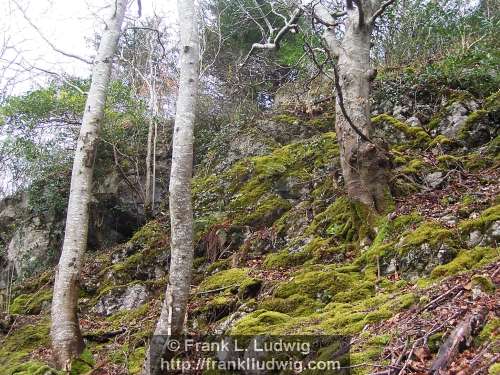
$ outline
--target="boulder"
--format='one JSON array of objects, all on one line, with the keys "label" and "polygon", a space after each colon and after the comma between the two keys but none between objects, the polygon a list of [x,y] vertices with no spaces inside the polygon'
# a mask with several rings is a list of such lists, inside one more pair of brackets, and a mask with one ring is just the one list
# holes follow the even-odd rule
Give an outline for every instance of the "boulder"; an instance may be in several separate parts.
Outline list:
[{"label": "boulder", "polygon": [[434,189],[435,188],[439,187],[443,181],[443,172],[438,171],[436,172],[431,173],[424,177],[424,180],[425,184]]},{"label": "boulder", "polygon": [[139,284],[134,284],[122,288],[118,287],[111,290],[102,296],[93,308],[93,311],[101,315],[108,316],[120,311],[134,309],[146,302],[150,294],[145,285]]}]

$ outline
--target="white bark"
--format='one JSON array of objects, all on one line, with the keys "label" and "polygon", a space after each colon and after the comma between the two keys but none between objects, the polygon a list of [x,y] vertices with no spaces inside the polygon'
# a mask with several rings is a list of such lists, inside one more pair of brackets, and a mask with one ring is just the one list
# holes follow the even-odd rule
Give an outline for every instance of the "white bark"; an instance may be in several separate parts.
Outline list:
[{"label": "white bark", "polygon": [[[342,169],[348,195],[353,200],[364,204],[373,210],[381,212],[386,209],[386,202],[389,192],[387,178],[388,160],[378,145],[368,141],[372,135],[373,129],[370,119],[370,105],[371,77],[373,73],[370,67],[370,46],[374,15],[373,5],[368,1],[359,1],[357,5],[362,7],[348,9],[345,24],[345,32],[342,40],[338,40],[333,30],[327,29],[324,36],[330,51],[331,55],[338,58],[337,68],[339,73],[339,85],[342,91],[343,105],[348,116],[352,122],[352,126],[345,116],[340,105],[340,95],[337,95],[336,112],[336,122],[335,126],[340,147]],[[333,19],[325,20],[332,23]],[[356,130],[361,131],[359,135]],[[367,17],[370,21],[366,22]]]},{"label": "white bark", "polygon": [[91,85],[87,99],[73,164],[70,193],[67,214],[64,242],[55,279],[52,307],[52,324],[51,331],[52,343],[55,359],[60,367],[67,367],[73,358],[81,353],[84,346],[77,317],[78,281],[81,268],[83,254],[86,248],[88,231],[89,211],[89,204],[91,197],[94,161],[95,157],[100,125],[103,117],[106,93],[110,78],[112,66],[112,60],[120,34],[128,0],[117,0],[111,2],[111,15],[102,36],[93,68]]},{"label": "white bark", "polygon": [[[190,290],[194,249],[193,244],[193,221],[191,187],[193,155],[193,132],[198,91],[200,57],[199,52],[199,39],[197,21],[197,16],[193,0],[178,0],[181,45],[180,62],[180,78],[173,138],[172,163],[171,167],[169,191],[169,200],[171,224],[171,259],[169,275],[169,281],[160,317],[155,330],[155,335],[173,336],[182,335]],[[156,374],[158,370],[156,354],[152,353],[151,348],[145,370],[146,373]]]}]

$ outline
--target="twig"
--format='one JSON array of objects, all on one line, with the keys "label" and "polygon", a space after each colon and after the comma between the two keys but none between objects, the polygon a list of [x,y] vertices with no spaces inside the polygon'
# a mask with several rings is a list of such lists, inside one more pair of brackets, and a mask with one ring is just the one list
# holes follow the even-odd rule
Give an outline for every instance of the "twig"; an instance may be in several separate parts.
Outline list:
[{"label": "twig", "polygon": [[445,299],[453,293],[456,292],[463,290],[463,286],[461,285],[456,285],[445,293],[439,296],[430,302],[418,311],[417,314],[418,314],[426,310],[431,307],[434,307],[445,300]]},{"label": "twig", "polygon": [[235,287],[239,287],[239,284],[233,284],[228,286],[215,289],[206,291],[202,291],[195,293],[198,295],[208,294],[217,292],[229,289]]}]

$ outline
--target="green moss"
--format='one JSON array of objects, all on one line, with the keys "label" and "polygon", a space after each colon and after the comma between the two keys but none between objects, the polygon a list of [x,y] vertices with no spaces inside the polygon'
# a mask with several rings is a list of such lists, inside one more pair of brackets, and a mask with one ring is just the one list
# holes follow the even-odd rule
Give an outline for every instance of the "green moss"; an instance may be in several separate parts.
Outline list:
[{"label": "green moss", "polygon": [[384,122],[389,124],[406,135],[409,138],[414,139],[419,142],[425,142],[427,143],[431,141],[431,137],[427,134],[423,128],[419,127],[413,127],[406,124],[389,115],[385,114],[381,114],[371,119],[373,124],[377,125]]},{"label": "green moss", "polygon": [[26,360],[31,352],[35,349],[49,345],[49,323],[47,319],[34,324],[25,326],[14,331],[8,336],[5,337],[0,348],[0,368],[3,374],[9,374],[20,373],[32,375],[41,368],[45,366],[37,362],[28,362],[29,366],[24,368],[18,366],[22,365],[27,365]]},{"label": "green moss", "polygon": [[133,350],[128,359],[128,370],[129,374],[133,375],[136,374],[140,374],[143,368],[143,365],[145,357],[145,349],[144,347],[140,347]]},{"label": "green moss", "polygon": [[373,323],[381,321],[389,318],[392,317],[393,313],[387,309],[381,309],[373,312],[368,313],[365,317],[364,321],[367,323]]},{"label": "green moss", "polygon": [[8,372],[2,374],[9,375],[62,375],[62,372],[51,368],[47,365],[41,362],[37,361],[28,361],[12,368],[7,370]]},{"label": "green moss", "polygon": [[452,237],[452,232],[449,230],[441,226],[441,224],[437,222],[425,222],[412,231],[407,233],[404,237],[402,242],[401,253],[407,252],[409,248],[417,247],[424,243],[428,243],[432,247],[436,247],[440,244],[444,242],[449,241]]},{"label": "green moss", "polygon": [[316,215],[311,223],[306,230],[306,234],[317,235],[324,237],[332,236],[338,239],[346,242],[350,242],[358,238],[359,230],[362,224],[357,216],[356,210],[347,197],[339,197],[321,213]]},{"label": "green moss", "polygon": [[488,115],[488,111],[484,110],[476,110],[468,115],[467,118],[464,123],[460,129],[458,133],[458,138],[464,140],[469,136],[469,133],[476,124],[481,120]]},{"label": "green moss", "polygon": [[333,297],[332,301],[337,302],[344,302],[348,303],[360,300],[365,300],[375,295],[375,284],[370,281],[359,282],[354,288],[349,288],[348,290],[342,291],[338,293]]},{"label": "green moss", "polygon": [[81,355],[77,358],[73,359],[71,366],[71,375],[77,375],[86,374],[93,369],[95,365],[95,361],[91,352],[86,348]]},{"label": "green moss", "polygon": [[286,298],[295,294],[303,294],[313,298],[319,298],[327,301],[333,297],[338,292],[350,287],[353,281],[353,277],[349,275],[337,272],[331,269],[326,268],[321,270],[302,271],[294,275],[293,279],[285,283],[281,284],[276,288],[275,295],[277,297]]},{"label": "green moss", "polygon": [[274,121],[287,124],[290,125],[296,125],[300,124],[300,120],[296,117],[289,114],[278,114],[280,115],[273,116],[272,119]]},{"label": "green moss", "polygon": [[484,231],[491,223],[495,221],[500,220],[500,205],[497,205],[484,210],[479,217],[475,219],[465,220],[459,224],[459,230],[463,233],[469,233],[475,230]]},{"label": "green moss", "polygon": [[297,266],[302,264],[310,258],[310,253],[307,251],[302,250],[302,251],[291,253],[286,249],[280,251],[276,253],[272,253],[267,255],[263,263],[266,268],[273,269],[285,268],[290,267]]},{"label": "green moss", "polygon": [[489,375],[500,375],[500,363],[496,363],[494,364],[493,364],[489,367],[488,372]]},{"label": "green moss", "polygon": [[452,155],[441,155],[437,157],[437,161],[438,161],[440,167],[447,170],[447,169],[462,166],[462,162],[461,162],[460,158],[456,157]]},{"label": "green moss", "polygon": [[487,98],[486,99],[484,105],[484,109],[488,111],[488,112],[492,112],[500,110],[500,90],[494,93]]},{"label": "green moss", "polygon": [[287,314],[291,316],[306,316],[311,314],[319,309],[323,304],[313,299],[308,296],[301,294],[296,294],[286,298],[281,298],[275,297],[266,299],[259,304],[259,309],[274,311]]},{"label": "green moss", "polygon": [[138,244],[146,248],[157,247],[162,247],[168,245],[167,229],[161,225],[158,221],[154,220],[147,223],[137,231],[133,235],[129,242],[133,243]]},{"label": "green moss", "polygon": [[250,269],[242,268],[235,268],[219,272],[205,279],[199,286],[199,292],[211,291],[221,289],[221,292],[227,288],[230,291],[238,292],[239,296],[243,298],[246,297],[260,287],[262,281],[249,276]]},{"label": "green moss", "polygon": [[418,159],[412,159],[408,164],[402,171],[403,173],[408,174],[412,174],[417,173],[425,167],[425,163],[422,160]]},{"label": "green moss", "polygon": [[439,349],[443,342],[444,333],[437,333],[429,337],[428,342],[428,346],[431,352],[433,353],[437,353]]},{"label": "green moss", "polygon": [[498,253],[497,249],[491,248],[476,247],[476,248],[469,250],[461,250],[457,256],[450,262],[444,265],[437,266],[431,273],[431,278],[436,278],[446,276],[454,275],[458,273],[478,268],[498,258]]},{"label": "green moss", "polygon": [[492,165],[492,158],[488,157],[487,155],[483,155],[479,153],[475,152],[471,153],[470,153],[464,157],[464,165],[467,170],[472,171],[476,171],[482,169],[484,169]]},{"label": "green moss", "polygon": [[437,136],[429,143],[430,146],[443,145],[450,145],[454,143],[454,141],[441,134]]},{"label": "green moss", "polygon": [[417,302],[417,298],[415,294],[413,293],[408,293],[400,296],[395,299],[391,304],[391,308],[396,311],[399,311],[410,308],[412,306]]},{"label": "green moss", "polygon": [[479,335],[477,340],[478,344],[482,344],[486,342],[495,340],[495,339],[500,333],[500,318],[496,317],[493,317],[485,324]]},{"label": "green moss", "polygon": [[476,275],[472,278],[471,282],[472,286],[476,286],[480,288],[483,292],[489,293],[493,293],[494,292],[496,288],[494,283],[493,282],[490,277],[482,275]]},{"label": "green moss", "polygon": [[231,267],[231,263],[230,259],[221,259],[212,263],[207,267],[206,272],[206,273],[210,275],[211,274],[225,270],[226,270]]},{"label": "green moss", "polygon": [[122,310],[108,317],[106,321],[111,328],[116,329],[124,326],[131,325],[135,324],[138,320],[140,320],[146,316],[151,306],[147,303],[145,303],[132,310]]},{"label": "green moss", "polygon": [[245,214],[236,216],[233,222],[236,225],[270,225],[284,213],[289,210],[292,206],[288,201],[277,195],[273,194],[262,197],[257,201],[256,206],[249,212]]},{"label": "green moss", "polygon": [[50,302],[52,299],[52,290],[41,290],[33,294],[23,294],[15,298],[12,302],[10,306],[10,312],[13,314],[39,314],[41,311],[44,302]]},{"label": "green moss", "polygon": [[290,316],[289,315],[273,311],[261,310],[257,310],[240,319],[231,330],[231,335],[252,335],[266,333],[270,334],[276,326],[282,325],[290,320]]}]

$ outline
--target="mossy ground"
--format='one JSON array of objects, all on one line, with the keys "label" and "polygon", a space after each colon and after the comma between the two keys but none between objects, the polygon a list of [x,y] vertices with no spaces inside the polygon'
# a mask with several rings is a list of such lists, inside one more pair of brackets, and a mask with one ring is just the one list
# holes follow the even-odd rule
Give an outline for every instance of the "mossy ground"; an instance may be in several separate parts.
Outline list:
[{"label": "mossy ground", "polygon": [[[387,115],[379,115],[372,120],[377,127],[388,126],[403,135],[403,140],[392,145],[390,150],[395,168],[393,184],[397,204],[392,215],[371,215],[347,198],[340,177],[339,151],[335,133],[327,132],[284,146],[276,145],[268,155],[245,158],[236,162],[223,172],[204,171],[193,179],[196,258],[188,320],[189,329],[210,331],[222,325],[233,312],[241,312],[241,317],[228,327],[231,334],[340,334],[357,336],[360,340],[352,349],[352,364],[379,361],[383,348],[391,339],[391,334],[372,332],[372,328],[429,300],[426,287],[437,285],[445,278],[469,272],[498,260],[498,250],[493,246],[467,246],[467,238],[472,231],[484,232],[500,219],[499,202],[489,198],[478,206],[474,195],[464,194],[454,201],[463,209],[456,225],[451,227],[432,217],[418,204],[403,212],[401,202],[422,190],[424,174],[436,171],[447,172],[451,167],[472,173],[485,170],[495,163],[495,154],[464,153],[456,149],[454,142],[441,135],[431,136],[431,126],[415,127]],[[133,374],[139,374],[145,354],[145,346],[159,312],[166,283],[166,275],[155,279],[154,268],[159,258],[169,258],[169,227],[166,220],[152,220],[136,232],[126,246],[130,252],[116,260],[112,252],[94,255],[96,266],[84,275],[81,303],[84,320],[93,322],[83,329],[88,338],[87,362],[92,363],[89,354]],[[12,373],[29,375],[52,371],[43,361],[30,356],[35,349],[48,346],[48,320],[44,318],[38,322],[13,331],[0,349],[0,365]],[[146,284],[153,292],[148,301],[132,310],[122,310],[108,317],[100,317],[89,312],[98,299],[106,294],[136,283]],[[14,314],[48,314],[41,307],[51,299],[50,282],[53,272],[28,281],[16,292],[10,308]],[[400,268],[405,257],[423,254],[416,262],[427,262],[429,255],[435,256],[445,245],[454,256],[444,264],[433,264],[419,272],[417,280],[410,279]],[[303,122],[323,131],[332,125],[330,116],[305,120],[286,114],[273,119],[290,127]],[[91,341],[102,334],[127,328],[127,333],[103,343]],[[489,321],[479,339],[486,342],[497,329],[497,319]],[[220,251],[211,259],[207,249],[215,243]],[[496,290],[491,284],[476,278],[489,292]],[[442,337],[435,336],[428,345],[438,346]],[[368,373],[368,368],[355,368],[355,373]],[[496,99],[489,100],[485,107],[496,105]],[[479,213],[475,217],[467,217],[474,209]],[[392,262],[397,266],[389,272]],[[495,147],[493,140],[487,147]]]}]

